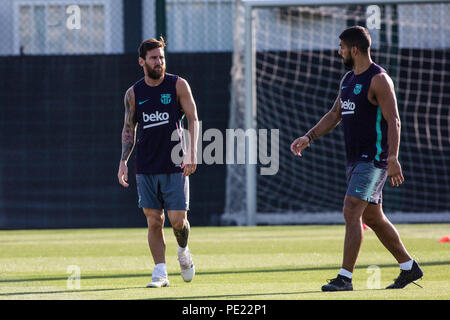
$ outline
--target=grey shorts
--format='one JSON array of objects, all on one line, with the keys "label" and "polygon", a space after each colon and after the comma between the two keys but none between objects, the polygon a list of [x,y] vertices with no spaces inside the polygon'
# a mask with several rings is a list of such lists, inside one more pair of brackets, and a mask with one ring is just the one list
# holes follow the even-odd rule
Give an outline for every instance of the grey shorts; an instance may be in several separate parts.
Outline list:
[{"label": "grey shorts", "polygon": [[148,208],[160,210],[189,210],[189,178],[184,176],[180,171],[180,173],[160,174],[136,174],[137,187],[138,193],[138,204],[139,208]]},{"label": "grey shorts", "polygon": [[382,191],[387,178],[387,169],[377,168],[373,162],[358,162],[352,166],[348,166],[346,171],[348,188],[346,194],[350,195],[369,202],[369,203],[376,204],[382,203]]}]

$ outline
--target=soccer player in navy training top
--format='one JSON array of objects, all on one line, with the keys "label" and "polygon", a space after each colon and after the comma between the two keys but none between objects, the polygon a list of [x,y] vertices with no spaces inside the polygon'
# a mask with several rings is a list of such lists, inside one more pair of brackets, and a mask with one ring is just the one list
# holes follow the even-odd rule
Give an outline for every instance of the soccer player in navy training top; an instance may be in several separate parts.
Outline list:
[{"label": "soccer player in navy training top", "polygon": [[[146,75],[127,90],[124,98],[125,116],[122,134],[122,153],[118,173],[119,183],[125,187],[129,187],[127,162],[136,143],[136,177],[139,200],[139,207],[143,209],[148,225],[148,242],[155,265],[150,283],[146,287],[164,287],[170,285],[165,262],[165,241],[163,229],[166,211],[178,243],[178,258],[183,280],[189,283],[194,277],[195,269],[188,246],[190,227],[187,217],[189,206],[189,175],[196,171],[196,151],[198,132],[198,120],[196,107],[188,82],[179,76],[164,72],[166,68],[164,49],[165,45],[164,38],[149,39],[142,42],[139,48],[139,63]],[[188,119],[190,147],[185,153],[183,162],[177,164],[172,157],[172,152],[180,142],[172,139],[173,133],[183,139],[181,123],[183,115]]]},{"label": "soccer player in navy training top", "polygon": [[404,180],[398,157],[401,125],[397,105],[393,82],[384,69],[372,62],[370,55],[371,38],[366,28],[355,26],[341,32],[339,53],[345,65],[353,70],[346,73],[341,81],[338,96],[331,110],[311,129],[303,136],[296,139],[291,145],[291,151],[297,156],[315,140],[331,131],[342,121],[343,125],[347,159],[347,179],[348,187],[344,201],[343,213],[346,223],[343,260],[342,266],[337,277],[322,287],[322,291],[340,291],[353,290],[352,281],[352,274],[363,239],[363,230],[362,223],[368,225],[400,264],[401,274],[387,289],[402,288],[422,277],[423,273],[416,261],[411,258],[401,241],[396,229],[385,216],[382,209],[382,190],[388,176],[392,186],[398,187]]}]

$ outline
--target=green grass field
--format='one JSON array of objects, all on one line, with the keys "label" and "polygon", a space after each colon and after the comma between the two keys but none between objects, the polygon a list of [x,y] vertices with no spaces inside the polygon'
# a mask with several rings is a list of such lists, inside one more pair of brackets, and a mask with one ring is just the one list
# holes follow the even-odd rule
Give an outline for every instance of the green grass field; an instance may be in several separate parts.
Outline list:
[{"label": "green grass field", "polygon": [[[190,239],[190,247],[196,266],[196,276],[192,283],[184,283],[180,276],[176,253],[176,243],[171,229],[165,229],[167,244],[167,263],[171,287],[156,289],[144,288],[150,280],[153,264],[147,244],[147,229],[89,229],[0,231],[0,299],[216,299],[248,300],[329,299],[450,299],[450,243],[438,243],[439,238],[450,234],[450,224],[416,225],[397,225],[403,241],[414,258],[418,260],[424,271],[424,278],[419,282],[423,289],[412,284],[402,290],[382,290],[400,273],[396,262],[380,243],[372,231],[365,231],[364,241],[354,274],[354,292],[324,293],[319,290],[326,280],[336,276],[341,262],[344,232],[344,226],[208,227],[192,227]],[[77,283],[69,279],[68,268],[72,264],[80,269],[80,289],[72,287]],[[381,289],[377,289],[376,274],[368,272],[371,265],[379,266],[379,285]]]}]

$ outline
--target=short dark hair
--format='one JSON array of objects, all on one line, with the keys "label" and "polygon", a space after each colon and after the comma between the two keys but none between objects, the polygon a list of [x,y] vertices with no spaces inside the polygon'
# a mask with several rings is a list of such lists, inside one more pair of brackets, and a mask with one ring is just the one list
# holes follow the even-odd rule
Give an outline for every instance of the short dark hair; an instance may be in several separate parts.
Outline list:
[{"label": "short dark hair", "polygon": [[159,40],[152,38],[145,40],[141,43],[138,49],[139,57],[145,59],[146,57],[147,52],[152,50],[156,48],[160,48],[164,49],[166,45],[164,38],[160,36]]},{"label": "short dark hair", "polygon": [[369,49],[371,45],[371,38],[368,30],[361,26],[354,26],[346,29],[338,36],[347,46],[352,47],[357,47],[359,51],[365,54],[369,54]]}]

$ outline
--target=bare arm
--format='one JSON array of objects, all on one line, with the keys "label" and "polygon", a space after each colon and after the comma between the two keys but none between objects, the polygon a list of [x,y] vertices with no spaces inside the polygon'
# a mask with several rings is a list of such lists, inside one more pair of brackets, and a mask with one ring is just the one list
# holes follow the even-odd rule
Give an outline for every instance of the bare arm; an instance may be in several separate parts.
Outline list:
[{"label": "bare arm", "polygon": [[122,131],[122,151],[118,175],[119,183],[125,187],[129,186],[127,182],[128,176],[128,172],[127,163],[130,156],[133,150],[135,143],[136,130],[135,109],[134,93],[133,86],[127,90],[124,98],[125,112],[124,119],[124,123]]},{"label": "bare arm", "polygon": [[401,123],[398,111],[393,81],[386,73],[381,73],[372,78],[369,96],[373,92],[373,96],[380,108],[384,119],[386,120],[388,127],[388,143],[389,147],[388,160],[388,174],[392,186],[399,186],[404,180],[400,164],[398,160],[399,149],[400,141]]},{"label": "bare arm", "polygon": [[184,169],[184,175],[187,176],[195,172],[196,168],[197,157],[197,144],[199,129],[198,119],[196,105],[188,82],[180,77],[176,84],[177,94],[179,102],[185,114],[188,121],[188,128],[190,140],[189,144],[189,148],[186,155],[182,165]]}]

